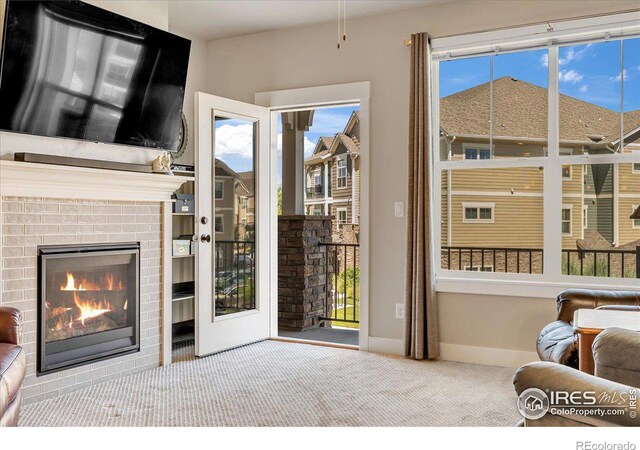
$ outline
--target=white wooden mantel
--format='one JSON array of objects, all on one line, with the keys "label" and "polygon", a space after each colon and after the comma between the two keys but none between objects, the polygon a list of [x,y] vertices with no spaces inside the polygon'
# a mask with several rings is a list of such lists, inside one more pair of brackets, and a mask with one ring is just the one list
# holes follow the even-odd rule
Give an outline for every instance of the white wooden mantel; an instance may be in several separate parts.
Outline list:
[{"label": "white wooden mantel", "polygon": [[162,271],[163,275],[162,286],[162,365],[171,364],[172,264],[172,194],[186,182],[195,179],[191,177],[175,176],[67,166],[0,160],[0,204],[3,197],[33,197],[96,200],[162,202],[162,233],[163,237],[162,260]]},{"label": "white wooden mantel", "polygon": [[123,201],[171,201],[171,195],[183,184],[192,178],[159,174],[140,173],[101,169],[0,160],[0,196],[64,198]]}]

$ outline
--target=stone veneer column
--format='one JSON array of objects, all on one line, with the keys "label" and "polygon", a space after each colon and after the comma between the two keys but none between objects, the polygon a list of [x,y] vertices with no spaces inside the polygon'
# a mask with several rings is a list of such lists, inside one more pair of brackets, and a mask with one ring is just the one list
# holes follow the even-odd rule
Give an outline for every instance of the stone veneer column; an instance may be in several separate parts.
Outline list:
[{"label": "stone veneer column", "polygon": [[323,322],[319,319],[332,312],[325,309],[327,286],[327,266],[331,272],[332,264],[327,264],[327,248],[318,244],[331,242],[332,216],[279,215],[278,228],[278,324],[280,328],[299,331],[320,326]]}]

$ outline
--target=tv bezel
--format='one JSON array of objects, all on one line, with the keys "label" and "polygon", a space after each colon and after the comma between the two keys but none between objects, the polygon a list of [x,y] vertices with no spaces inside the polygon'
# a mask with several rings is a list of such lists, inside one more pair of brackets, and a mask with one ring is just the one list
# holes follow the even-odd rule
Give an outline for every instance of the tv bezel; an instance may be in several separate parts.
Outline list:
[{"label": "tv bezel", "polygon": [[[109,142],[63,136],[38,134],[3,128],[0,124],[0,132],[13,133],[28,136],[35,136],[43,138],[60,139],[71,140],[77,142],[89,142],[95,144],[100,144],[129,147],[137,149],[144,149],[162,151],[173,153],[179,152],[180,147],[180,143],[176,141],[176,149],[165,148],[160,146],[151,146],[139,145],[128,143]],[[17,2],[20,0],[0,0],[0,86],[1,88],[4,64],[5,42],[7,30],[7,23],[9,19],[7,12],[11,2]],[[188,42],[190,55],[191,40],[184,37],[168,31],[109,10],[85,2],[81,0],[63,0],[70,3],[79,3],[89,8],[97,9],[116,16],[123,19],[171,36]],[[184,115],[184,101],[186,94],[186,86],[190,58],[187,59],[183,89],[182,101],[183,105],[180,110],[180,116]]]}]

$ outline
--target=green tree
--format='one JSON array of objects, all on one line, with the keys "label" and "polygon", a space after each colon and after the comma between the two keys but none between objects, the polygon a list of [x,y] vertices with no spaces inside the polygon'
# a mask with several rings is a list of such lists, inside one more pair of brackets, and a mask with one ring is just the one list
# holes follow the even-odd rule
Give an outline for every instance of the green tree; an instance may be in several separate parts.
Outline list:
[{"label": "green tree", "polygon": [[282,214],[282,186],[278,186],[277,193],[277,214],[280,215]]}]

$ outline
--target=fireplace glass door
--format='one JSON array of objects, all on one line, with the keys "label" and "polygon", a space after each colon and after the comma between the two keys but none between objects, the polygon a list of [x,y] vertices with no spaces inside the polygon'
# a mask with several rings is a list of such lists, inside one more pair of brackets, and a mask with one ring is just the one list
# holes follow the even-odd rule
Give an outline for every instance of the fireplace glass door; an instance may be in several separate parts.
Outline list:
[{"label": "fireplace glass door", "polygon": [[40,372],[55,370],[138,349],[139,248],[137,244],[110,246],[40,248],[40,337]]}]

